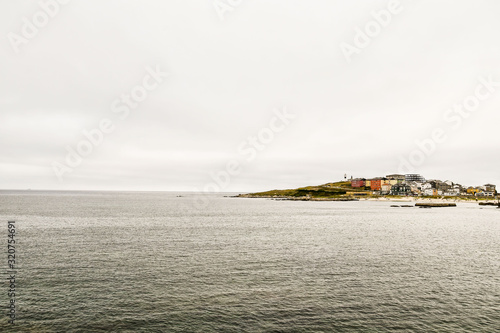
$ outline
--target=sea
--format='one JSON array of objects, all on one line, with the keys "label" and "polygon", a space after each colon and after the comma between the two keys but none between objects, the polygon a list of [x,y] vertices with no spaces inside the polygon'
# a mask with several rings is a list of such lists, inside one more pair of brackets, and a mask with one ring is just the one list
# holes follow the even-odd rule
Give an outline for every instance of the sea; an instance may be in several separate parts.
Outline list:
[{"label": "sea", "polygon": [[[309,202],[235,198],[228,194],[206,194],[159,192],[96,192],[0,191],[0,245],[5,251],[0,263],[2,267],[0,332],[317,332],[500,332],[500,208],[479,206],[475,203],[458,203],[457,207],[423,209],[391,207],[392,202]],[[10,310],[8,263],[8,221],[15,221],[15,324],[8,323]]]}]

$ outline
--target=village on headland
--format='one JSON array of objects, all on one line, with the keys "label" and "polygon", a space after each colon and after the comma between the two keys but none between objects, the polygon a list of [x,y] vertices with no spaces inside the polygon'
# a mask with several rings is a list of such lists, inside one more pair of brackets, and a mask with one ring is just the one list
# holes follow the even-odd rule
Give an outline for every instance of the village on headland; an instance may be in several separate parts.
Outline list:
[{"label": "village on headland", "polygon": [[448,180],[444,181],[435,179],[427,180],[420,174],[392,174],[384,177],[368,178],[356,178],[344,176],[344,180],[317,186],[309,186],[296,189],[280,190],[274,190],[265,192],[246,194],[241,194],[237,197],[248,198],[267,198],[279,200],[324,201],[350,201],[361,200],[394,201],[426,201],[435,203],[444,202],[473,201],[480,201],[480,204],[494,204],[497,197],[496,185],[488,184],[477,186],[465,186]]}]

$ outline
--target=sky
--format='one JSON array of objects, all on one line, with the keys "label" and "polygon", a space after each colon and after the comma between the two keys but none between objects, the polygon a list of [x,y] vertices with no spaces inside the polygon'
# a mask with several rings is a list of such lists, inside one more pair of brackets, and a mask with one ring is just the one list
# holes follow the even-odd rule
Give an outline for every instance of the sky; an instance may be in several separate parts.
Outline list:
[{"label": "sky", "polygon": [[500,37],[499,2],[495,0],[382,1],[300,0],[108,0],[63,0],[17,1],[0,0],[0,189],[178,191],[247,192],[322,184],[348,177],[373,177],[396,173],[419,173],[429,179],[451,180],[464,185],[500,184],[499,126],[500,92]]}]

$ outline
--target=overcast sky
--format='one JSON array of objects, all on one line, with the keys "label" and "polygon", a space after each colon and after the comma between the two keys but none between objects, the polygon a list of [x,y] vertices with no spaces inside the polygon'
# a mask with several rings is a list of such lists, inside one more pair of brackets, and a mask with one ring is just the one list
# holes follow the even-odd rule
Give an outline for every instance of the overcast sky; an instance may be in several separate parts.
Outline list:
[{"label": "overcast sky", "polygon": [[[222,175],[219,190],[241,192],[319,184],[341,179],[345,173],[358,177],[372,177],[401,172],[402,159],[427,178],[448,179],[467,185],[500,184],[499,126],[500,94],[500,2],[493,0],[374,1],[316,0],[141,0],[75,0],[55,6],[51,1],[0,0],[0,189],[131,190],[201,190],[212,181],[210,173],[225,174],[229,160],[239,164],[239,171],[230,176],[229,186]],[[68,148],[87,147],[83,132],[98,128],[104,119],[108,132],[74,168],[67,163]],[[127,107],[121,98],[134,92],[138,99]],[[454,111],[453,105],[467,103],[470,110]],[[437,128],[439,143],[429,143]],[[420,149],[416,141],[428,142]]]}]

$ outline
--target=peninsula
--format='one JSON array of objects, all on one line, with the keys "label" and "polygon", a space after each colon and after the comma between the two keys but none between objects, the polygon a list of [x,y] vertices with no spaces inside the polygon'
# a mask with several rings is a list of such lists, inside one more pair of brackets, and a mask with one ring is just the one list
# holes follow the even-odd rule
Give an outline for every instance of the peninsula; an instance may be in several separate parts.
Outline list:
[{"label": "peninsula", "polygon": [[369,178],[352,178],[348,180],[344,175],[344,180],[320,185],[303,187],[295,189],[275,190],[257,193],[241,194],[236,197],[245,198],[268,198],[278,200],[327,201],[381,200],[408,201],[421,200],[468,201],[483,201],[492,200],[497,197],[496,185],[488,184],[480,186],[465,186],[451,181],[427,180],[419,174],[400,175],[396,174],[383,177]]}]

